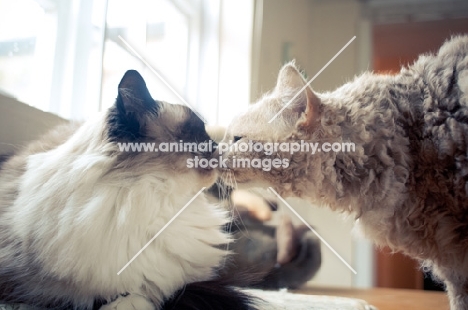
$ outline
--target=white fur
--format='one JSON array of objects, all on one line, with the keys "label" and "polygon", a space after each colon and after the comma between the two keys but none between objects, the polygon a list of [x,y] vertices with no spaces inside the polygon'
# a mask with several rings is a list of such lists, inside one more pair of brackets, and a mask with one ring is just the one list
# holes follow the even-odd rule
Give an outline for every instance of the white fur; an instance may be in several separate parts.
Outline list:
[{"label": "white fur", "polygon": [[[154,286],[148,287],[153,301],[160,302],[172,294],[186,283],[208,279],[212,276],[212,268],[217,266],[227,253],[212,246],[228,243],[228,237],[221,232],[220,227],[227,221],[225,212],[208,203],[203,194],[197,197],[185,211],[162,233],[118,276],[117,272],[201,189],[194,170],[182,175],[170,175],[163,171],[138,175],[131,169],[120,171],[113,170],[116,160],[106,154],[114,145],[95,138],[100,131],[101,121],[86,123],[70,140],[55,149],[29,156],[26,173],[21,177],[19,195],[8,214],[18,238],[27,241],[29,236],[34,236],[34,243],[30,245],[36,252],[46,271],[57,277],[75,282],[82,291],[76,292],[76,296],[114,296],[125,293],[148,294],[143,287],[153,282]],[[109,309],[131,309],[120,305]]]}]

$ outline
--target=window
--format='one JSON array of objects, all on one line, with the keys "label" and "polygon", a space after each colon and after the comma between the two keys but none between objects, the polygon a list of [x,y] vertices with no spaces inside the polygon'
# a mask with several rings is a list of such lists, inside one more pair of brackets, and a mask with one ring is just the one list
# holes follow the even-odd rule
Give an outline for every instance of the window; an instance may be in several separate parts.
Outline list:
[{"label": "window", "polygon": [[39,1],[29,0],[0,0],[0,73],[0,90],[24,102],[43,110],[52,112],[66,118],[82,119],[98,109],[102,52],[102,36],[104,32],[105,1],[82,0],[78,1],[43,0]]},{"label": "window", "polygon": [[[124,72],[131,68],[136,69],[145,76],[148,86],[152,91],[152,95],[159,100],[165,100],[171,102],[179,100],[170,89],[157,77],[151,71],[144,63],[135,56],[131,49],[133,49],[151,65],[177,93],[186,98],[188,94],[187,84],[190,67],[189,54],[197,52],[191,42],[198,39],[192,32],[198,32],[197,22],[198,18],[196,10],[182,10],[173,2],[169,0],[147,0],[131,2],[126,0],[110,0],[108,6],[103,68],[103,97],[102,104],[104,108],[112,105],[116,94],[116,88]],[[184,8],[190,7],[191,2],[186,2]],[[130,44],[130,48],[125,43]]]},{"label": "window", "polygon": [[20,0],[14,1],[0,0],[0,91],[15,97],[24,102],[33,103],[41,109],[47,109],[46,103],[49,99],[49,90],[44,85],[50,86],[52,74],[56,29],[56,6],[43,7],[33,0]]},{"label": "window", "polygon": [[[84,119],[95,113],[112,105],[117,94],[117,86],[124,72],[129,69],[137,69],[142,73],[154,98],[174,103],[181,103],[180,96],[206,118],[209,123],[226,123],[240,109],[248,104],[250,96],[250,62],[253,15],[253,0],[237,2],[226,0],[104,0],[100,1],[86,0],[63,1],[57,0],[0,0],[0,90],[26,103],[69,119]],[[152,70],[164,79],[178,95],[165,85]],[[151,65],[149,69],[136,53]]]}]

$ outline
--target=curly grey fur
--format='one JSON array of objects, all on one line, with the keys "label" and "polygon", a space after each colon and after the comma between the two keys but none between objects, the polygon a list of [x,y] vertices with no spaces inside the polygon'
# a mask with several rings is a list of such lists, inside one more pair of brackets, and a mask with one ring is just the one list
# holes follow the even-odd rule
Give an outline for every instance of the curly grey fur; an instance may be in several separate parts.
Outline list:
[{"label": "curly grey fur", "polygon": [[[446,283],[452,309],[468,309],[468,37],[459,36],[451,39],[443,45],[437,55],[425,55],[395,76],[389,76],[366,73],[332,92],[312,95],[303,94],[271,124],[266,123],[282,106],[288,97],[304,84],[293,64],[286,65],[281,71],[276,88],[230,124],[225,140],[237,135],[250,140],[272,141],[355,142],[356,152],[338,153],[279,153],[273,155],[288,158],[291,163],[289,169],[274,169],[267,173],[257,169],[231,169],[239,182],[253,182],[274,186],[282,195],[303,197],[337,210],[355,213],[366,235],[380,245],[386,245],[420,260]],[[251,154],[229,153],[224,156],[258,157],[259,153]],[[308,112],[306,98],[315,103],[315,110]],[[317,121],[307,123],[313,112]]]}]

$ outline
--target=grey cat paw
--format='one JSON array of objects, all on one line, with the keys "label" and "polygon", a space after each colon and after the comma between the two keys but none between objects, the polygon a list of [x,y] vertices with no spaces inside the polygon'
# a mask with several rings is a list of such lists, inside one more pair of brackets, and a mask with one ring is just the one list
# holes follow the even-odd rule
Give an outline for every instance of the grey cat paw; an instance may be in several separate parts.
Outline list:
[{"label": "grey cat paw", "polygon": [[156,310],[156,308],[152,302],[147,299],[143,296],[134,294],[131,294],[126,296],[121,296],[111,303],[101,307],[100,310]]}]

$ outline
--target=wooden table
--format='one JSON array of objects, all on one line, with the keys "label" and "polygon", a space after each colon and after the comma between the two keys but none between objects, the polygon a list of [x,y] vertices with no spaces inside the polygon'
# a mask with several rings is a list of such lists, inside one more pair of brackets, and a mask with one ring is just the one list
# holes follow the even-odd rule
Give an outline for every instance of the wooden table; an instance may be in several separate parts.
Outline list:
[{"label": "wooden table", "polygon": [[442,292],[438,292],[418,290],[381,288],[363,289],[347,289],[333,288],[308,287],[296,291],[299,292],[297,293],[319,295],[327,295],[347,297],[362,299],[381,310],[449,310],[449,303],[446,294]]}]

